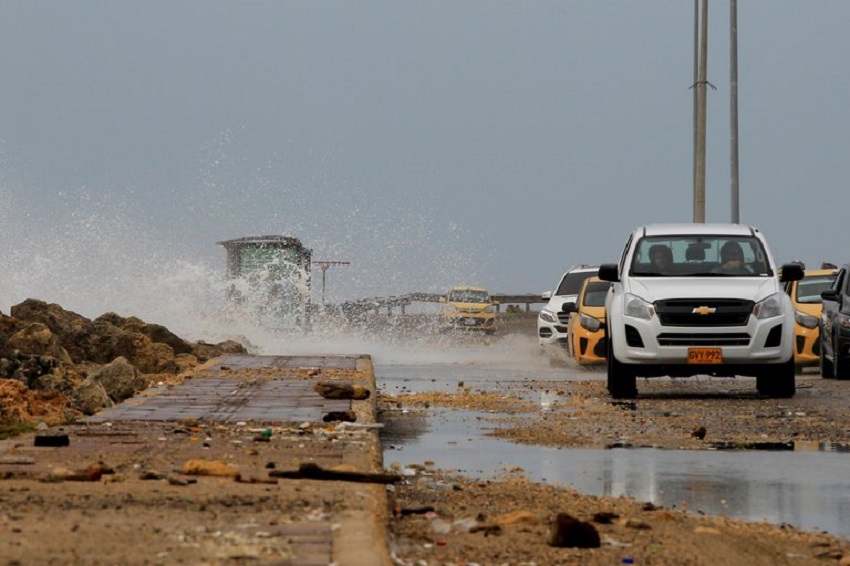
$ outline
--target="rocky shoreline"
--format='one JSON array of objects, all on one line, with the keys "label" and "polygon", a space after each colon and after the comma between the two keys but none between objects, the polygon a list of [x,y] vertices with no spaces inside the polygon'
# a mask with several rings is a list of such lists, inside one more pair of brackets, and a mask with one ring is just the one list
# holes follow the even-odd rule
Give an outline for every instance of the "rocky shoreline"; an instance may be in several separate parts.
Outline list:
[{"label": "rocky shoreline", "polygon": [[121,402],[156,383],[178,381],[183,373],[217,356],[228,353],[247,353],[243,345],[233,341],[212,344],[182,340],[162,325],[148,323],[138,317],[122,317],[110,311],[92,320],[54,304],[35,299],[28,299],[10,308],[10,315],[0,314],[0,426],[11,428],[43,423],[52,426],[70,422]]}]

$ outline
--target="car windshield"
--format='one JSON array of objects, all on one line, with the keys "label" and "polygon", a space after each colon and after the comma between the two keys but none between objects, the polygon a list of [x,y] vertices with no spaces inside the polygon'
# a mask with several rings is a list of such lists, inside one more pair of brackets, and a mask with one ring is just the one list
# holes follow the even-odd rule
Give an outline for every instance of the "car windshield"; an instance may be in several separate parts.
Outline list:
[{"label": "car windshield", "polygon": [[568,295],[578,295],[585,280],[590,277],[597,275],[597,271],[583,271],[579,272],[568,272],[561,281],[556,291],[555,295],[561,296]]},{"label": "car windshield", "polygon": [[630,274],[634,276],[661,277],[685,277],[704,276],[721,277],[772,276],[773,272],[767,260],[767,254],[761,241],[754,236],[700,235],[677,236],[646,236],[637,243],[632,259]]},{"label": "car windshield", "polygon": [[448,302],[467,303],[491,303],[490,297],[487,291],[477,290],[465,289],[463,290],[456,290],[450,291],[448,298]]},{"label": "car windshield", "polygon": [[821,292],[830,289],[838,274],[827,274],[829,275],[809,276],[805,277],[798,282],[796,292],[796,302],[804,304],[817,304],[822,303]]},{"label": "car windshield", "polygon": [[595,307],[604,306],[608,290],[610,286],[610,282],[604,281],[592,281],[587,284],[584,295],[583,304],[585,306]]}]

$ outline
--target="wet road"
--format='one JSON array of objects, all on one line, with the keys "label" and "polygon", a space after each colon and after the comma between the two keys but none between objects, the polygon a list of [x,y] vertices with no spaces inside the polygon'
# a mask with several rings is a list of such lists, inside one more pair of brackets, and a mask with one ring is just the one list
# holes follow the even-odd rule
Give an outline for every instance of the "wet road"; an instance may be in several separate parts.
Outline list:
[{"label": "wet road", "polygon": [[[629,496],[658,505],[754,521],[789,524],[808,530],[824,530],[837,535],[850,536],[850,454],[815,445],[804,445],[793,452],[698,451],[645,449],[561,449],[522,445],[485,436],[487,427],[494,427],[477,412],[431,408],[422,422],[399,426],[388,420],[383,439],[385,464],[420,464],[431,460],[436,468],[457,470],[471,477],[494,477],[505,469],[520,467],[535,481],[567,485],[585,493],[602,496]],[[427,364],[377,363],[375,369],[379,389],[389,394],[429,391],[456,391],[459,382],[478,391],[500,391],[509,381],[525,384],[530,395],[545,403],[545,395],[534,390],[533,382],[569,379],[604,379],[604,373],[551,367],[541,362],[507,358],[486,361],[471,355],[466,359]]]}]

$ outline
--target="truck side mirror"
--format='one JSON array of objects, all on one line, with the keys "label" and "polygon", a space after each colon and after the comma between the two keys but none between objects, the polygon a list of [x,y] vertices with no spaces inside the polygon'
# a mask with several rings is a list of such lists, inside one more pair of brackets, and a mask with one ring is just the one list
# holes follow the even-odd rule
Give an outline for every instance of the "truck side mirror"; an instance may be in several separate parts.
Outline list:
[{"label": "truck side mirror", "polygon": [[598,276],[602,281],[617,282],[620,280],[618,270],[618,264],[602,264],[598,271]]},{"label": "truck side mirror", "polygon": [[837,302],[838,300],[838,294],[836,290],[832,289],[828,289],[821,292],[820,296],[823,300],[827,300]]},{"label": "truck side mirror", "polygon": [[798,263],[788,263],[782,265],[780,269],[780,281],[782,282],[797,281],[803,278],[804,274],[802,266]]}]

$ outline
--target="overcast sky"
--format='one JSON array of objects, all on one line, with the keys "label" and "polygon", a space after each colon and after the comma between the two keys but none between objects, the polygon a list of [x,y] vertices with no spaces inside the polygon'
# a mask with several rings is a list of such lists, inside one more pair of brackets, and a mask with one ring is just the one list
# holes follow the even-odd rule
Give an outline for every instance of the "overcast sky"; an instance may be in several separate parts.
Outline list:
[{"label": "overcast sky", "polygon": [[[122,281],[166,266],[175,287],[190,286],[193,275],[223,271],[225,253],[216,241],[261,233],[296,236],[314,251],[313,259],[351,262],[328,272],[328,296],[336,299],[442,290],[456,283],[480,284],[501,293],[537,293],[552,288],[569,265],[617,260],[629,231],[645,222],[692,221],[693,3],[685,0],[432,1],[428,0],[265,1],[5,1],[0,4],[0,258],[7,273],[0,287],[0,311],[30,295],[97,313],[123,309],[135,286]],[[849,261],[844,233],[850,201],[848,139],[850,88],[850,2],[839,0],[738,1],[741,221],[762,227],[779,261]],[[712,223],[730,220],[729,1],[709,1],[708,108],[706,219]]]}]

